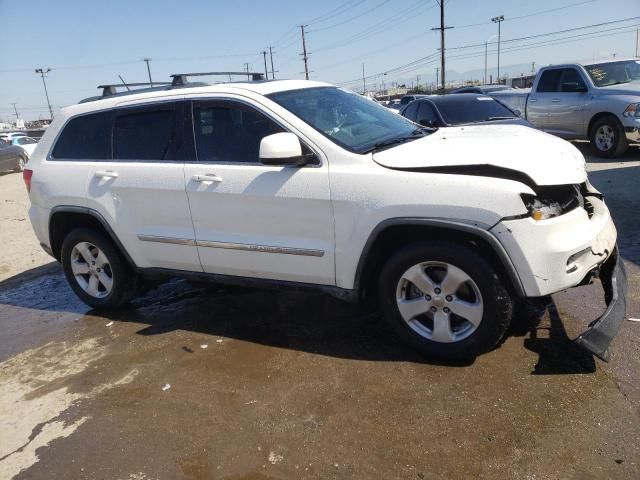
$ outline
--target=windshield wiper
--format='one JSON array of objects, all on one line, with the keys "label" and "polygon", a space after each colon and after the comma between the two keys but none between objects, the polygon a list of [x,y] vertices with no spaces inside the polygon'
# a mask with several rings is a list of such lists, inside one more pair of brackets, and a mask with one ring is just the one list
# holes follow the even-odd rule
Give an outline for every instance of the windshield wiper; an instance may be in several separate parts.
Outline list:
[{"label": "windshield wiper", "polygon": [[411,135],[393,138],[379,142],[369,149],[361,153],[364,154],[370,153],[383,148],[398,144],[424,137],[427,131],[429,131],[432,129],[420,128],[416,128]]},{"label": "windshield wiper", "polygon": [[486,119],[487,121],[498,120],[504,120],[517,118],[518,117],[508,116],[491,116]]}]

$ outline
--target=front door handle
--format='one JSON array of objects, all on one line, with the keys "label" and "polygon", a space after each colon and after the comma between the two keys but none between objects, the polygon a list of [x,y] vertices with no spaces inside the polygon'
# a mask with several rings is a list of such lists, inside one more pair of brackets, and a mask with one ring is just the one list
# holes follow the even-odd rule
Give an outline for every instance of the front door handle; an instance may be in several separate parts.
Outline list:
[{"label": "front door handle", "polygon": [[118,173],[114,171],[108,170],[104,170],[106,171],[96,171],[94,175],[97,178],[116,178],[118,177]]},{"label": "front door handle", "polygon": [[554,103],[559,103],[560,101],[560,99],[552,99],[551,101]]},{"label": "front door handle", "polygon": [[197,174],[199,175],[194,175],[192,178],[193,181],[203,183],[217,183],[222,182],[222,178],[219,176],[215,174]]}]

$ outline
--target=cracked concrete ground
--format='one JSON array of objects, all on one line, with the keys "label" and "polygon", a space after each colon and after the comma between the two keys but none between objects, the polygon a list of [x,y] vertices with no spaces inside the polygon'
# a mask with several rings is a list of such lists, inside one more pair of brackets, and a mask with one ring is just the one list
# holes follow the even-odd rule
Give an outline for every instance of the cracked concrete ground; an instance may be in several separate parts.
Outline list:
[{"label": "cracked concrete ground", "polygon": [[[27,198],[18,174],[0,176],[0,240],[3,247],[0,266],[0,479],[131,479],[412,478],[571,479],[640,478],[640,322],[625,321],[613,345],[611,363],[603,364],[567,341],[603,310],[602,293],[597,284],[564,292],[519,311],[507,340],[496,350],[465,364],[432,363],[405,349],[372,311],[319,295],[191,285],[178,279],[157,287],[123,311],[105,316],[89,310],[73,296],[56,263],[40,251],[26,219]],[[628,317],[640,318],[640,250],[638,212],[640,208],[640,152],[634,148],[623,158],[608,162],[589,157],[590,180],[605,193],[619,230],[619,246],[630,276]]]}]

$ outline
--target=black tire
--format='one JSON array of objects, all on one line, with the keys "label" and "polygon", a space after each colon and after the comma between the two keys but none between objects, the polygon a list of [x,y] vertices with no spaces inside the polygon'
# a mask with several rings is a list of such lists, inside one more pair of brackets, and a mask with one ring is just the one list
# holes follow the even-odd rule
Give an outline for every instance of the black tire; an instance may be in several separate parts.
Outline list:
[{"label": "black tire", "polygon": [[[454,242],[433,241],[416,243],[403,248],[392,256],[384,266],[380,274],[378,294],[384,316],[396,333],[413,348],[430,357],[458,360],[470,359],[495,347],[503,337],[510,323],[512,316],[512,299],[507,289],[493,267],[477,253],[464,244]],[[481,295],[483,306],[482,319],[474,331],[467,337],[451,343],[443,343],[431,340],[417,333],[404,319],[400,313],[396,298],[399,282],[407,269],[424,262],[442,262],[456,267],[464,272],[476,285]]]},{"label": "black tire", "polygon": [[[79,228],[70,232],[64,239],[61,250],[61,261],[66,278],[72,289],[83,302],[96,309],[117,309],[135,297],[138,291],[138,280],[136,274],[113,243],[101,233],[91,228]],[[90,243],[99,249],[108,258],[110,274],[113,282],[110,292],[106,296],[99,298],[90,295],[81,287],[75,276],[71,266],[73,247],[83,242]]]},{"label": "black tire", "polygon": [[[606,116],[597,120],[592,126],[589,138],[593,149],[596,155],[602,158],[611,158],[619,156],[625,153],[628,147],[628,144],[623,127],[615,116]],[[608,149],[604,145],[598,141],[599,132],[602,127],[610,129],[613,135],[613,141]]]}]

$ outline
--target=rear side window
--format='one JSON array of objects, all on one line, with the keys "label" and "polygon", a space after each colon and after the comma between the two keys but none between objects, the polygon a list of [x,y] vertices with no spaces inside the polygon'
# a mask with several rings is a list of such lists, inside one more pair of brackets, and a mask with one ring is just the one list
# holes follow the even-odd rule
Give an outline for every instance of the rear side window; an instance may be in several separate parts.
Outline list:
[{"label": "rear side window", "polygon": [[408,105],[403,113],[403,116],[412,120],[412,121],[416,121],[416,118],[419,102],[415,101],[408,104]]},{"label": "rear side window", "polygon": [[54,160],[63,160],[67,159],[72,160],[109,160],[112,158],[111,149],[111,130],[112,112],[101,112],[99,113],[85,115],[72,119],[64,128],[54,148],[52,156]]},{"label": "rear side window", "polygon": [[536,90],[538,92],[555,92],[559,91],[559,83],[560,77],[562,73],[562,69],[556,69],[554,70],[547,70],[543,72]]},{"label": "rear side window", "polygon": [[175,118],[175,113],[173,109],[145,111],[118,115],[115,122],[113,139],[114,143],[114,159],[121,160],[173,160],[175,156],[174,128]]}]

